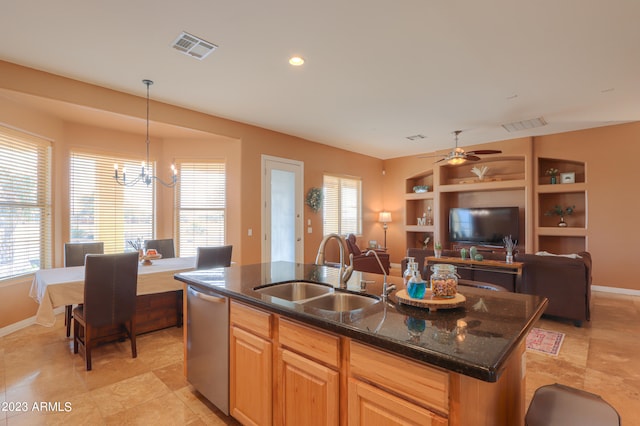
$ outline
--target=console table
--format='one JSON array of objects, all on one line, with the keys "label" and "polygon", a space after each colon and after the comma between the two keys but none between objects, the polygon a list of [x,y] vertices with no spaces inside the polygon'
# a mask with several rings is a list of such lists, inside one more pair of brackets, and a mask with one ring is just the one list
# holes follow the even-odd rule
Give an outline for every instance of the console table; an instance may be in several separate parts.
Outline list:
[{"label": "console table", "polygon": [[486,281],[483,279],[478,279],[476,272],[486,272],[502,274],[508,274],[513,275],[514,279],[513,284],[513,290],[520,288],[522,280],[523,262],[519,262],[507,263],[506,261],[490,260],[484,260],[480,261],[455,257],[444,257],[426,256],[425,261],[427,266],[431,266],[435,264],[451,264],[456,266],[459,271],[460,269],[470,271],[470,277],[466,278],[475,281]]}]

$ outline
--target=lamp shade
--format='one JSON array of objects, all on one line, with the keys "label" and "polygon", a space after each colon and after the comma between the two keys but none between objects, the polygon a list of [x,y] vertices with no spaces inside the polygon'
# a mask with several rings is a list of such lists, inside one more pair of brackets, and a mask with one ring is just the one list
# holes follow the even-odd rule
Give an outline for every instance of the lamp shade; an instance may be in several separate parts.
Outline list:
[{"label": "lamp shade", "polygon": [[387,211],[381,211],[379,214],[379,222],[385,223],[389,223],[392,222],[391,213]]}]

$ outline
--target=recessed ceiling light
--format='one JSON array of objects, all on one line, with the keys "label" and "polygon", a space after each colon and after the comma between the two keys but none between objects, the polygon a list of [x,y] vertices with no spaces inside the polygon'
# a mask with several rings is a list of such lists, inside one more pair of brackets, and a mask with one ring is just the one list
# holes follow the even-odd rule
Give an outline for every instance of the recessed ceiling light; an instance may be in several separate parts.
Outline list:
[{"label": "recessed ceiling light", "polygon": [[289,59],[289,63],[294,66],[299,66],[303,65],[305,61],[304,60],[302,57],[298,56],[294,56]]}]

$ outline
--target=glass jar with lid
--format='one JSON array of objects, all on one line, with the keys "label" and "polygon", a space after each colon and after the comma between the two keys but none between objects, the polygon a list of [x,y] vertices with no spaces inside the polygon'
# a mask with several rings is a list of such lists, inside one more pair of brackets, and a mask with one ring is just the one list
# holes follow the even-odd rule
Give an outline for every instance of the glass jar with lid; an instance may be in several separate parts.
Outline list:
[{"label": "glass jar with lid", "polygon": [[444,264],[436,264],[431,267],[432,274],[430,280],[432,294],[434,298],[453,298],[457,295],[458,277],[456,272],[456,268],[454,265]]}]

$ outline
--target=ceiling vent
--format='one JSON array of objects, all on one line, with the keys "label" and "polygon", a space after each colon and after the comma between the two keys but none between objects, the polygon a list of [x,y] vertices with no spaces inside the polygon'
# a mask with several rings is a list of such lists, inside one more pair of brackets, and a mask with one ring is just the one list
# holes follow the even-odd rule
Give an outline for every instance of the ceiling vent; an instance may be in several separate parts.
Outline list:
[{"label": "ceiling vent", "polygon": [[218,47],[218,46],[183,31],[173,43],[172,47],[180,51],[185,54],[201,60],[206,57]]},{"label": "ceiling vent", "polygon": [[420,134],[415,134],[417,135],[407,136],[406,135],[406,139],[411,140],[409,141],[414,141],[427,138],[425,137],[427,136]]},{"label": "ceiling vent", "polygon": [[543,117],[537,118],[515,122],[504,124],[502,124],[502,127],[509,132],[513,132],[535,128],[545,126],[547,123]]}]

